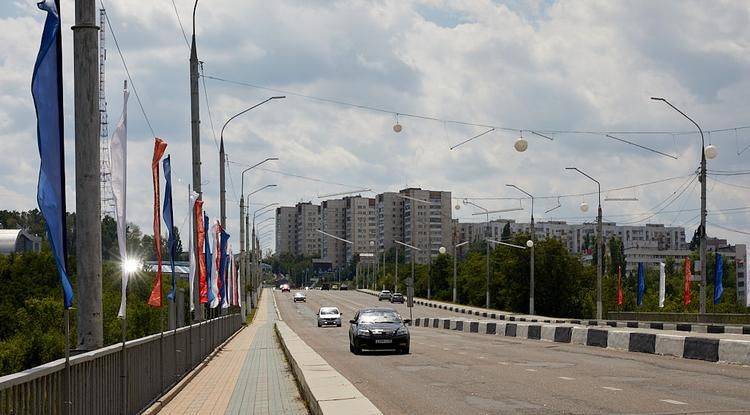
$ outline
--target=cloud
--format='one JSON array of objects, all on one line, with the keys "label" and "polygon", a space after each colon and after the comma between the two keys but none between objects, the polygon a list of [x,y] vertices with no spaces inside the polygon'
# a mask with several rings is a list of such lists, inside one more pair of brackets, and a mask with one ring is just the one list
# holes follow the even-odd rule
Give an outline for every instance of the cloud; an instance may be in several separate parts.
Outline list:
[{"label": "cloud", "polygon": [[[664,105],[648,100],[653,95],[665,96],[709,129],[746,124],[750,106],[748,4],[741,1],[706,2],[688,1],[645,2],[511,1],[500,4],[492,1],[310,1],[238,2],[221,0],[198,6],[196,26],[199,56],[208,74],[287,91],[409,113],[505,126],[512,129],[565,130],[693,130],[692,124]],[[593,134],[552,134],[554,142],[524,132],[530,147],[524,154],[512,150],[519,131],[495,131],[452,151],[448,148],[483,129],[400,116],[403,132],[393,133],[394,114],[349,107],[288,94],[287,99],[270,102],[232,121],[224,133],[229,160],[246,166],[274,155],[282,160],[245,174],[245,193],[269,183],[280,185],[252,196],[251,209],[273,201],[288,205],[304,199],[318,203],[317,195],[361,187],[383,192],[409,186],[450,190],[457,196],[520,196],[504,186],[512,182],[538,196],[595,191],[594,184],[563,169],[573,164],[599,179],[605,189],[687,174],[696,170],[700,148],[698,134],[626,135],[622,137],[679,156],[675,161]],[[176,200],[186,200],[191,166],[188,48],[170,2],[126,1],[104,2],[155,133],[167,141],[173,162]],[[0,5],[0,44],[7,45],[0,60],[0,143],[8,156],[0,168],[4,209],[33,209],[38,158],[29,84],[44,15],[23,1]],[[206,79],[201,85],[201,170],[207,210],[218,214],[218,155],[215,140],[227,118],[277,92]],[[150,229],[150,156],[153,140],[134,95],[130,98],[128,215],[144,229]],[[74,175],[72,36],[72,0],[63,1],[68,206],[75,206]],[[746,169],[750,152],[735,154],[750,141],[747,130],[714,133],[706,139],[719,147],[721,155],[708,166],[717,170]],[[633,203],[605,203],[605,215],[645,213],[672,195],[680,180],[630,190],[640,201]],[[111,35],[107,30],[107,99],[111,127],[121,111],[121,87],[125,74]],[[686,225],[690,235],[699,200],[697,187],[692,187],[666,210],[687,209],[683,214],[661,214],[650,221]],[[750,205],[748,192],[716,183],[709,187],[709,210]],[[563,207],[545,216],[542,211],[557,204],[557,199],[539,199],[535,218],[580,220],[579,201],[596,202],[592,196],[562,199]],[[230,232],[238,227],[241,165],[230,164],[227,194]],[[750,213],[709,216],[724,227],[750,229]],[[190,36],[192,1],[175,0],[183,26]],[[717,229],[709,230],[736,242],[747,237]],[[519,202],[486,200],[487,207],[502,208]],[[279,174],[271,170],[324,180],[315,181]],[[509,217],[526,221],[528,208]],[[188,213],[176,208],[178,225]],[[739,185],[745,175],[725,179]],[[468,208],[457,215],[471,217]]]}]

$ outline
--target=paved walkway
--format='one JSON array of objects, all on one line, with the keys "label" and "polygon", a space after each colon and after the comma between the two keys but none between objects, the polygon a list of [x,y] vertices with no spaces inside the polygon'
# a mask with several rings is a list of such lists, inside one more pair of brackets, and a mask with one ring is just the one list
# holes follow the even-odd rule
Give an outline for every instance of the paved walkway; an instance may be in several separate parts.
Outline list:
[{"label": "paved walkway", "polygon": [[172,400],[162,409],[161,414],[275,414],[292,415],[308,413],[298,391],[295,381],[278,343],[273,328],[276,317],[271,291],[267,291],[263,294],[260,306],[252,324],[244,329]]}]

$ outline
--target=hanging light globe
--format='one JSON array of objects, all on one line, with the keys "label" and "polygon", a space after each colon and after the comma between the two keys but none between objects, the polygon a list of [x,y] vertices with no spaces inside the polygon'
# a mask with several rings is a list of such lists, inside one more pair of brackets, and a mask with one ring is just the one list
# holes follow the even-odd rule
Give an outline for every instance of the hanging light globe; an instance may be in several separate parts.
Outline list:
[{"label": "hanging light globe", "polygon": [[587,212],[589,210],[589,206],[587,202],[583,201],[580,205],[580,210],[583,212]]},{"label": "hanging light globe", "polygon": [[445,254],[447,251],[445,247],[441,246],[438,251],[439,251],[440,254]]},{"label": "hanging light globe", "polygon": [[704,152],[706,158],[709,159],[713,159],[717,157],[718,153],[718,149],[713,144],[709,144],[709,145],[705,147]]},{"label": "hanging light globe", "polygon": [[454,208],[456,210],[460,210],[461,207],[460,204],[456,204]]},{"label": "hanging light globe", "polygon": [[526,139],[522,137],[520,137],[515,141],[514,146],[515,150],[518,152],[522,152],[526,151],[528,147],[528,143]]},{"label": "hanging light globe", "polygon": [[534,246],[534,242],[531,240],[527,240],[526,245],[529,249],[530,248]]},{"label": "hanging light globe", "polygon": [[402,125],[397,122],[393,126],[393,131],[397,133],[400,133],[402,130]]}]

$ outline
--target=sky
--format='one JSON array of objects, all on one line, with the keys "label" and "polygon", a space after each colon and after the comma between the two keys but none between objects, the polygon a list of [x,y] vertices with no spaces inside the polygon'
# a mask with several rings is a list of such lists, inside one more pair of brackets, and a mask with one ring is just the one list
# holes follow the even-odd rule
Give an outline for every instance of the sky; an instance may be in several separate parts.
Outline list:
[{"label": "sky", "polygon": [[[245,194],[269,183],[278,186],[251,196],[252,211],[268,203],[320,202],[322,195],[365,189],[364,196],[411,187],[453,191],[454,216],[466,221],[482,220],[473,207],[460,203],[466,197],[491,210],[522,206],[524,210],[492,216],[528,221],[531,203],[505,184],[514,183],[535,196],[535,220],[594,221],[597,195],[555,197],[596,191],[596,184],[564,167],[576,166],[601,182],[604,198],[638,198],[627,202],[603,201],[604,219],[624,224],[660,223],[685,227],[689,238],[699,222],[700,185],[689,176],[699,167],[700,137],[691,122],[651,96],[663,96],[698,122],[720,155],[708,163],[708,233],[736,243],[750,243],[750,174],[750,152],[750,82],[750,3],[743,1],[542,1],[436,0],[322,1],[300,0],[250,1],[204,0],[198,4],[195,25],[199,58],[204,64],[200,87],[202,179],[206,211],[218,216],[218,137],[223,123],[233,115],[273,95],[286,94],[287,99],[271,101],[235,119],[226,127],[228,232],[237,236],[242,168],[271,156],[279,158],[245,174]],[[172,160],[176,223],[186,235],[191,162],[189,58],[192,0],[103,0],[146,116],[132,91],[128,108],[128,219],[150,234],[152,194],[150,164],[154,135],[166,140]],[[39,162],[30,80],[45,16],[32,0],[10,0],[0,3],[0,140],[5,158],[0,165],[0,209],[34,209]],[[72,38],[73,0],[62,0],[65,100],[67,207],[75,208],[75,181]],[[106,93],[110,134],[122,112],[123,64],[107,26]],[[607,138],[603,132],[673,155],[675,159]],[[450,121],[502,127],[451,150],[452,146],[489,129]],[[522,134],[529,148],[521,154],[512,146]],[[262,240],[264,247],[273,248],[273,231]],[[655,181],[660,183],[620,190],[609,190]],[[584,201],[592,207],[584,214],[578,207]],[[392,128],[397,119],[404,129],[396,134]],[[529,132],[544,132],[553,142]]]}]

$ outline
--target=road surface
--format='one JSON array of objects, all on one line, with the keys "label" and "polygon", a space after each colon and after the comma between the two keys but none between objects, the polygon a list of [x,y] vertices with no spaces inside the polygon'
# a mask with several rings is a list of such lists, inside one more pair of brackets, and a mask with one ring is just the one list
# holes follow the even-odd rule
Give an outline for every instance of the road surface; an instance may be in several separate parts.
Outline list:
[{"label": "road surface", "polygon": [[[372,296],[354,291],[306,291],[307,303],[292,303],[292,293],[274,292],[281,316],[290,327],[331,365],[349,380],[385,414],[530,414],[579,413],[583,414],[750,413],[750,368],[746,367],[573,345],[416,327],[411,328],[411,354],[405,355],[378,352],[354,356],[348,349],[348,322],[356,309],[368,306],[393,306]],[[317,328],[315,313],[320,305],[337,305],[344,314],[342,328]],[[452,312],[418,306],[414,308],[414,317],[457,316]],[[404,317],[409,315],[407,306],[394,305]]]}]

